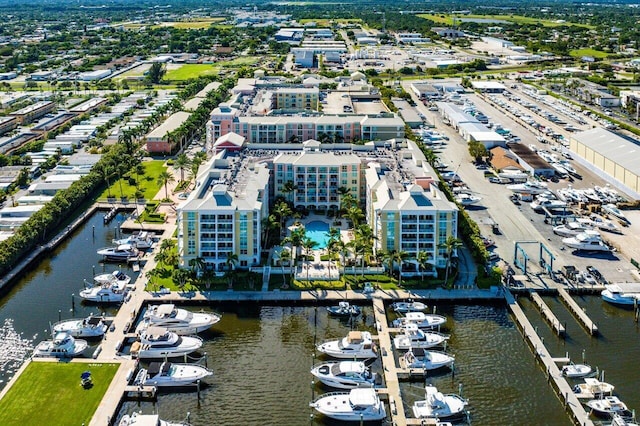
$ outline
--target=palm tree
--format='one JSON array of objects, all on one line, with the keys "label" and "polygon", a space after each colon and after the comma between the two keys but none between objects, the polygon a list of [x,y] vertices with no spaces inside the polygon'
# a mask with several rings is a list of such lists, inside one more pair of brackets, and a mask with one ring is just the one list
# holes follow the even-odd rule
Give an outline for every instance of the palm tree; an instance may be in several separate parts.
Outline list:
[{"label": "palm tree", "polygon": [[463,245],[463,241],[459,239],[452,235],[447,237],[445,242],[439,245],[440,248],[444,248],[446,252],[446,256],[447,260],[446,265],[445,279],[444,284],[446,288],[448,285],[448,279],[450,270],[451,262],[451,258],[454,252]]},{"label": "palm tree", "polygon": [[371,227],[366,223],[358,226],[354,231],[356,254],[360,254],[361,258],[362,276],[364,276],[364,257],[368,254],[373,254],[373,243],[376,238]]},{"label": "palm tree", "polygon": [[107,187],[107,194],[108,198],[111,198],[110,185],[109,179],[113,172],[113,168],[112,165],[106,162],[101,162],[99,167],[97,169],[102,176],[106,183]]},{"label": "palm tree", "polygon": [[282,242],[284,244],[290,243],[292,247],[292,253],[293,265],[295,266],[297,255],[297,248],[301,246],[303,241],[306,237],[306,232],[304,228],[298,227],[300,228],[293,229],[288,237],[284,238]]},{"label": "palm tree", "polygon": [[233,287],[233,272],[238,262],[238,255],[233,252],[228,252],[226,256],[225,265],[227,269],[226,274],[228,279],[229,287],[231,290]]},{"label": "palm tree", "polygon": [[305,237],[302,242],[302,247],[304,248],[306,261],[307,263],[307,281],[309,281],[309,270],[310,262],[309,258],[312,254],[313,250],[318,243],[310,238],[306,237]]},{"label": "palm tree", "polygon": [[280,223],[277,218],[274,214],[271,214],[267,217],[262,219],[261,227],[263,235],[262,236],[262,240],[265,247],[270,247],[271,237],[271,231],[275,229],[280,229]]},{"label": "palm tree", "polygon": [[186,154],[182,153],[176,157],[174,164],[174,168],[180,171],[181,178],[180,179],[181,182],[184,181],[184,171],[189,168],[190,165],[190,161]]},{"label": "palm tree", "polygon": [[286,202],[281,201],[274,207],[273,211],[279,218],[281,233],[284,232],[285,225],[287,218],[293,214],[292,210]]},{"label": "palm tree", "polygon": [[402,285],[402,267],[405,262],[410,256],[406,251],[398,250],[394,250],[392,253],[392,259],[393,263],[398,263],[398,286],[401,287]]},{"label": "palm tree", "polygon": [[291,268],[291,262],[292,258],[291,253],[290,251],[284,248],[283,247],[279,254],[279,259],[280,265],[282,269],[283,283],[283,288],[287,288],[287,284],[286,277],[284,269],[284,266],[285,262],[289,262]]},{"label": "palm tree", "polygon": [[205,259],[202,257],[198,257],[190,259],[188,263],[194,277],[197,277],[200,273],[205,268],[206,264]]},{"label": "palm tree", "polygon": [[431,253],[425,252],[426,251],[421,251],[417,253],[416,260],[421,273],[421,281],[424,281],[424,272],[431,263],[430,262],[432,257]]},{"label": "palm tree", "polygon": [[357,228],[360,222],[360,221],[364,219],[364,215],[361,209],[357,206],[352,206],[347,209],[346,214],[347,218],[352,222],[353,228]]},{"label": "palm tree", "polygon": [[349,188],[342,186],[337,189],[338,198],[338,202],[339,208],[342,208],[342,201],[343,197],[349,194],[350,190]]},{"label": "palm tree", "polygon": [[173,176],[168,170],[163,170],[158,176],[157,181],[158,185],[163,186],[164,186],[165,192],[165,198],[168,199],[168,186],[167,188],[168,183],[176,182]]},{"label": "palm tree", "polygon": [[[293,181],[289,180],[284,183],[284,184],[281,190],[282,193],[285,194],[289,195],[289,194],[293,195],[294,191],[298,188],[297,187]],[[290,200],[288,195],[287,199],[293,206],[293,198],[292,196]]]}]

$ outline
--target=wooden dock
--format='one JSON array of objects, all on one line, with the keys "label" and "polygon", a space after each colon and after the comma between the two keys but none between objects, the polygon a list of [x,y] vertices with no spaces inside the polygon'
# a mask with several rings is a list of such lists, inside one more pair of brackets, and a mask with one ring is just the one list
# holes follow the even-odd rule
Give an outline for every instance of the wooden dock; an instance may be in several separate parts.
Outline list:
[{"label": "wooden dock", "polygon": [[146,400],[150,400],[155,401],[157,398],[157,386],[147,386],[139,385],[141,386],[131,385],[127,385],[124,390],[125,397],[129,399]]},{"label": "wooden dock", "polygon": [[566,332],[565,328],[558,319],[541,297],[540,295],[535,292],[531,292],[531,297],[533,301],[538,307],[544,317],[553,329],[555,333],[559,336],[564,337]]},{"label": "wooden dock", "polygon": [[551,356],[544,344],[511,293],[505,288],[505,299],[525,339],[529,344],[533,351],[535,356],[543,364],[546,371],[547,380],[553,387],[556,391],[566,410],[570,412],[575,423],[584,426],[595,426],[579,400],[573,390],[564,377],[556,364],[556,359]]},{"label": "wooden dock", "polygon": [[559,287],[558,292],[560,297],[569,309],[579,321],[591,335],[597,335],[599,332],[597,325],[590,319],[586,313],[575,301],[565,289]]}]

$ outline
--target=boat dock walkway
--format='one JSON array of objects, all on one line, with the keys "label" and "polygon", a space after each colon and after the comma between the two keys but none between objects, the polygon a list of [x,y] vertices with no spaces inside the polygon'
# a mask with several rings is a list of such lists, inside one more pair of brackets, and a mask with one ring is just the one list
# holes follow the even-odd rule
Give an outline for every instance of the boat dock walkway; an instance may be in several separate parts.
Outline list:
[{"label": "boat dock walkway", "polygon": [[545,318],[549,323],[557,335],[561,337],[565,335],[566,331],[564,326],[557,318],[538,293],[534,292],[531,292],[531,297],[533,301],[538,307]]},{"label": "boat dock walkway", "polygon": [[594,425],[581,403],[566,380],[562,375],[560,370],[556,364],[555,358],[552,358],[536,331],[510,292],[505,289],[505,296],[508,306],[521,330],[525,339],[532,348],[535,355],[545,367],[548,382],[552,385],[557,392],[566,409],[570,412],[574,421],[581,426],[592,426]]},{"label": "boat dock walkway", "polygon": [[570,310],[577,318],[586,329],[591,335],[597,335],[599,332],[597,325],[590,319],[586,313],[569,294],[566,289],[562,288],[558,288],[558,293],[560,297]]}]

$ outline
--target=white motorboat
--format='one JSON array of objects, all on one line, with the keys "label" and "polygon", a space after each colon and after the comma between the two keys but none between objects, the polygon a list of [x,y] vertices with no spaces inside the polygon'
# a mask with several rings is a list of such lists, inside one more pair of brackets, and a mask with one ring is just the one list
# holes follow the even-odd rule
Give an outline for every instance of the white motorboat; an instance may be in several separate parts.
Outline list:
[{"label": "white motorboat", "polygon": [[615,386],[605,382],[603,382],[595,378],[585,378],[583,383],[575,385],[573,389],[575,393],[586,395],[591,395],[593,398],[600,397],[607,394],[611,395],[615,388]]},{"label": "white motorboat", "polygon": [[437,328],[445,324],[447,320],[444,316],[433,314],[426,314],[422,312],[407,312],[404,317],[403,316],[392,321],[392,327],[401,328],[414,323],[418,328],[425,329],[432,329]]},{"label": "white motorboat", "polygon": [[152,362],[147,369],[141,369],[138,373],[134,381],[135,385],[163,387],[177,387],[193,385],[207,377],[213,375],[213,372],[204,367],[193,364],[179,364],[168,362]]},{"label": "white motorboat", "polygon": [[421,418],[452,419],[463,415],[468,401],[460,396],[453,394],[443,394],[437,390],[436,386],[430,385],[425,386],[425,392],[426,400],[416,401],[413,406],[413,413],[416,418]]},{"label": "white motorboat", "polygon": [[562,367],[561,372],[565,377],[574,378],[580,378],[585,377],[591,375],[593,371],[592,367],[586,364],[575,364],[571,363],[573,364],[566,365]]},{"label": "white motorboat", "polygon": [[562,239],[563,244],[574,249],[584,251],[589,251],[610,252],[611,248],[604,243],[598,231],[592,230],[587,230],[573,237],[571,237]]},{"label": "white motorboat", "polygon": [[134,413],[131,415],[124,415],[118,424],[118,426],[190,426],[185,423],[180,423],[170,422],[160,419],[158,415],[145,415],[138,413]]},{"label": "white motorboat", "polygon": [[140,337],[140,341],[133,344],[131,348],[131,354],[136,356],[140,359],[148,359],[167,358],[181,356],[189,354],[201,348],[203,344],[203,340],[196,336],[179,336],[175,333],[159,327],[149,327]]},{"label": "white motorboat", "polygon": [[326,308],[329,314],[329,315],[341,317],[346,317],[357,316],[361,314],[361,310],[359,306],[353,305],[346,301],[340,301],[337,306],[330,306]]},{"label": "white motorboat", "polygon": [[609,232],[618,234],[622,234],[622,230],[614,223],[610,220],[604,218],[594,213],[589,216],[589,218],[593,224],[593,226],[601,230]]},{"label": "white motorboat", "polygon": [[634,416],[630,417],[626,416],[623,416],[618,413],[613,413],[612,418],[611,426],[639,426],[639,424],[635,422]]},{"label": "white motorboat", "polygon": [[547,209],[558,209],[567,207],[567,203],[563,201],[559,200],[554,200],[538,196],[531,204],[530,202],[530,207],[535,211],[541,211],[546,208]]},{"label": "white motorboat", "polygon": [[377,357],[377,348],[372,340],[370,332],[364,331],[350,331],[347,336],[341,339],[326,342],[317,346],[317,350],[331,357],[345,359],[368,359]]},{"label": "white motorboat", "polygon": [[611,215],[625,222],[629,221],[628,220],[625,216],[623,212],[614,204],[606,204],[602,205],[602,210]]},{"label": "white motorboat", "polygon": [[614,283],[615,284],[606,284],[605,289],[601,292],[601,296],[603,300],[612,304],[626,306],[633,306],[640,301],[640,293],[627,292],[622,289],[618,284]]},{"label": "white motorboat", "polygon": [[428,306],[422,302],[418,302],[411,300],[404,302],[396,302],[391,304],[391,308],[398,313],[417,312],[421,312],[427,310]]},{"label": "white motorboat", "polygon": [[584,223],[576,221],[572,221],[563,225],[559,225],[552,228],[554,233],[563,237],[571,237],[576,236],[581,233],[591,228]]},{"label": "white motorboat", "polygon": [[361,389],[353,389],[348,393],[335,392],[325,394],[310,404],[310,406],[322,414],[333,419],[343,421],[379,421],[386,418],[386,411],[374,388],[363,388]]},{"label": "white motorboat", "polygon": [[96,275],[93,279],[95,284],[102,285],[110,285],[115,284],[122,288],[123,288],[131,282],[131,277],[127,275],[123,272],[116,269],[114,272]]},{"label": "white motorboat", "polygon": [[107,247],[97,250],[97,254],[103,257],[107,261],[127,261],[134,258],[138,257],[139,253],[136,248],[129,244],[123,244],[117,246],[111,247]]},{"label": "white motorboat", "polygon": [[522,172],[500,172],[497,177],[513,180],[525,180],[529,178],[529,174]]},{"label": "white motorboat", "polygon": [[409,324],[403,327],[404,331],[403,334],[396,336],[393,340],[394,347],[399,350],[422,349],[426,349],[442,345],[448,340],[449,336],[436,332],[427,332],[420,330],[416,324]]},{"label": "white motorboat", "polygon": [[427,351],[420,349],[411,349],[402,356],[401,363],[406,368],[421,368],[429,371],[447,367],[451,367],[454,363],[455,357],[444,352],[436,351]]},{"label": "white motorboat", "polygon": [[133,234],[125,238],[121,239],[116,239],[112,240],[112,243],[117,246],[124,245],[130,245],[138,249],[142,250],[151,248],[153,244],[153,240],[151,236],[152,235],[145,231],[141,231]]},{"label": "white motorboat", "polygon": [[515,193],[537,194],[541,194],[547,190],[547,184],[543,182],[533,181],[528,181],[524,183],[511,185],[508,185],[505,187]]},{"label": "white motorboat", "polygon": [[103,317],[95,316],[90,316],[83,319],[73,319],[61,321],[53,325],[52,329],[54,333],[66,333],[74,337],[82,337],[86,338],[103,336],[107,330],[107,326],[103,321]]},{"label": "white motorboat", "polygon": [[327,386],[340,389],[369,388],[374,387],[375,383],[375,374],[371,373],[368,367],[361,361],[342,361],[340,362],[331,362],[325,363],[315,366],[311,369],[311,374]]},{"label": "white motorboat", "polygon": [[575,176],[577,173],[576,169],[572,166],[568,160],[561,160],[559,164],[570,174]]},{"label": "white motorboat", "polygon": [[213,313],[193,312],[181,308],[177,308],[174,304],[161,304],[159,305],[149,305],[140,323],[137,328],[138,333],[149,327],[161,327],[166,329],[179,335],[185,335],[196,334],[206,330],[220,321],[221,317]]},{"label": "white motorboat", "polygon": [[105,284],[103,285],[97,285],[80,290],[79,295],[81,298],[87,302],[98,303],[119,303],[123,302],[127,292],[126,287],[123,287],[116,284]]},{"label": "white motorboat", "polygon": [[465,193],[459,193],[455,195],[455,201],[459,203],[463,206],[467,206],[474,205],[478,203],[482,200],[482,198],[471,194]]},{"label": "white motorboat", "polygon": [[594,414],[602,416],[610,416],[614,414],[628,414],[629,411],[625,403],[621,401],[618,397],[614,396],[605,396],[604,398],[591,400],[586,403],[586,406],[591,409]]},{"label": "white motorboat", "polygon": [[64,358],[81,356],[88,347],[87,340],[75,339],[67,333],[62,332],[60,333],[56,333],[53,339],[41,342],[35,347],[33,354],[34,357],[53,357]]}]

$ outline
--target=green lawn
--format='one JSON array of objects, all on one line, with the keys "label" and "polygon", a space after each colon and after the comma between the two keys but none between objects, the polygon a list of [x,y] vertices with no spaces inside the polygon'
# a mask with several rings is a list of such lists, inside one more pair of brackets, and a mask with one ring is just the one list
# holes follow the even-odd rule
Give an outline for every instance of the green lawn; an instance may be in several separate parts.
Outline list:
[{"label": "green lawn", "polygon": [[359,24],[363,21],[360,19],[333,19],[319,18],[317,19],[300,19],[299,22],[304,25],[311,22],[315,22],[318,27],[330,27],[333,21],[342,24]]},{"label": "green lawn", "polygon": [[[145,174],[139,177],[132,171],[128,175],[138,182],[138,187],[143,194],[143,198],[148,199],[153,199],[158,193],[160,187],[157,183],[157,179],[161,172],[167,169],[163,160],[144,161],[143,164],[145,168]],[[122,196],[134,199],[137,188],[129,183],[129,177],[126,176],[121,179],[113,181],[110,187],[104,190],[98,199],[107,199],[109,196],[118,198]]]},{"label": "green lawn", "polygon": [[170,70],[164,75],[164,80],[171,81],[182,81],[201,76],[212,75],[217,75],[219,70],[217,64],[185,64],[178,68]]},{"label": "green lawn", "polygon": [[[45,425],[49,424],[68,425],[74,425],[89,424],[93,415],[118,369],[120,364],[44,362],[31,362],[5,396],[0,402],[0,423],[4,426]],[[93,382],[93,387],[86,389],[80,385],[80,375],[87,370],[91,371]]]},{"label": "green lawn", "polygon": [[577,49],[570,52],[570,56],[579,58],[585,56],[590,56],[594,58],[602,59],[608,57],[610,54],[606,52],[600,51],[590,48],[585,48],[581,49]]},{"label": "green lawn", "polygon": [[216,65],[229,68],[256,65],[261,59],[261,57],[255,56],[244,56],[240,57],[227,61],[222,61],[216,64]]},{"label": "green lawn", "polygon": [[[580,26],[588,28],[593,27],[586,24],[580,24],[568,22],[557,22],[553,20],[547,20],[517,15],[480,15],[472,14],[470,15],[455,15],[456,20],[465,19],[487,19],[504,21],[517,24],[539,24],[548,27],[573,26]],[[449,14],[418,14],[419,17],[430,20],[438,24],[453,25],[453,16]]]},{"label": "green lawn", "polygon": [[226,19],[222,17],[218,17],[216,18],[205,18],[189,21],[167,22],[163,22],[159,25],[155,25],[151,28],[172,27],[182,29],[202,29],[210,27],[213,23],[221,22]]}]

